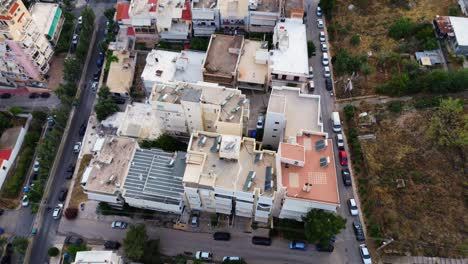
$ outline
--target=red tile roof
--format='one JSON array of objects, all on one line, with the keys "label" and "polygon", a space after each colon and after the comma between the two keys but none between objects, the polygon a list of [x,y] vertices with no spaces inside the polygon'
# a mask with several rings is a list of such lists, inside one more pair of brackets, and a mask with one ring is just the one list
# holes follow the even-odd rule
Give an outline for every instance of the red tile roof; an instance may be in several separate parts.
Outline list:
[{"label": "red tile roof", "polygon": [[11,149],[6,149],[4,150],[0,150],[0,159],[7,160],[10,158],[12,151]]},{"label": "red tile roof", "polygon": [[130,3],[126,3],[120,2],[122,3],[118,3],[117,7],[116,16],[116,20],[119,21],[123,19],[129,19],[129,13]]},{"label": "red tile roof", "polygon": [[19,6],[20,5],[16,2],[15,2],[10,9],[9,13],[12,15],[14,14]]},{"label": "red tile roof", "polygon": [[136,36],[135,31],[133,27],[128,27],[127,31],[127,35],[131,36],[135,36],[135,34]]},{"label": "red tile roof", "polygon": [[183,9],[182,14],[182,20],[184,20],[188,21],[192,20],[192,16],[190,7],[190,3],[189,2],[185,2],[185,9]]},{"label": "red tile roof", "polygon": [[156,12],[157,10],[157,4],[158,0],[148,0],[148,4],[152,5],[152,6],[149,11],[152,12]]}]

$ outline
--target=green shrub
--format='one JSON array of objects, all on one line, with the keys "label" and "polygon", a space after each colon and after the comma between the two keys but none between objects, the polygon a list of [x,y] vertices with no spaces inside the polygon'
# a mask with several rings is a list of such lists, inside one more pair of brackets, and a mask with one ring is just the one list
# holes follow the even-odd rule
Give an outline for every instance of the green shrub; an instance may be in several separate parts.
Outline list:
[{"label": "green shrub", "polygon": [[48,256],[53,257],[58,256],[58,255],[60,252],[60,250],[56,247],[52,247],[48,249]]},{"label": "green shrub", "polygon": [[194,50],[205,51],[207,51],[210,39],[209,38],[197,37],[193,37],[190,41],[190,48]]},{"label": "green shrub", "polygon": [[308,56],[309,58],[315,55],[316,49],[316,48],[313,42],[312,41],[308,41],[310,42],[307,42]]},{"label": "green shrub", "polygon": [[391,112],[396,113],[401,113],[403,105],[404,104],[400,101],[390,101],[392,102],[388,103],[388,108]]},{"label": "green shrub", "polygon": [[390,25],[388,35],[392,38],[396,40],[398,40],[402,38],[404,38],[411,35],[416,25],[408,18],[403,17],[399,19],[392,24]]},{"label": "green shrub", "polygon": [[180,151],[186,151],[188,147],[186,143],[182,142],[171,136],[166,134],[161,134],[157,139],[153,140],[143,140],[140,145],[143,148],[149,149],[150,148],[159,148],[169,152]]},{"label": "green shrub", "polygon": [[360,44],[361,40],[359,35],[353,35],[350,39],[350,44],[354,46],[358,46]]},{"label": "green shrub", "polygon": [[418,98],[413,101],[413,106],[418,109],[421,109],[433,107],[437,107],[439,106],[441,101],[441,97],[424,97],[422,98]]},{"label": "green shrub", "polygon": [[346,105],[344,108],[344,112],[346,120],[347,121],[351,121],[354,117],[356,108],[352,105]]}]

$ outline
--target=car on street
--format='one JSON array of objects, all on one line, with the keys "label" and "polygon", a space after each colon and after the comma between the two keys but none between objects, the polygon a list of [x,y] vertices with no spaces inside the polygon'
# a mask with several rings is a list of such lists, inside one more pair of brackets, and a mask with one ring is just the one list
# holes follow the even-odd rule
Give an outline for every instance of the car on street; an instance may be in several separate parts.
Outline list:
[{"label": "car on street", "polygon": [[341,170],[342,177],[343,181],[343,184],[346,186],[351,186],[352,184],[350,172],[348,168],[345,168]]},{"label": "car on street", "polygon": [[83,22],[83,18],[84,17],[80,16],[78,18],[78,23],[80,26]]},{"label": "car on street", "polygon": [[73,152],[75,153],[79,153],[81,149],[82,143],[80,142],[76,142],[73,148]]},{"label": "car on street", "polygon": [[324,52],[328,51],[328,48],[326,43],[322,43],[320,44],[322,52]]},{"label": "car on street", "polygon": [[361,255],[362,261],[365,264],[372,264],[372,262],[370,254],[368,249],[366,245],[365,244],[361,244],[360,246],[359,244],[359,250]]},{"label": "car on street", "polygon": [[321,17],[323,14],[322,9],[318,6],[317,5],[316,12],[317,17]]},{"label": "car on street", "polygon": [[103,65],[104,59],[104,53],[102,52],[100,52],[97,60],[97,65],[100,69]]},{"label": "car on street", "polygon": [[98,70],[93,76],[93,80],[97,82],[98,81],[99,81],[101,73],[101,70]]},{"label": "car on street", "polygon": [[9,93],[2,93],[0,96],[1,99],[8,99],[12,97],[13,96]]},{"label": "car on street", "polygon": [[74,34],[72,39],[72,43],[73,45],[77,45],[78,43],[78,35],[76,34]]},{"label": "car on street", "polygon": [[96,92],[98,87],[98,83],[99,82],[95,81],[92,83],[91,90],[94,92]]},{"label": "car on street", "polygon": [[320,42],[326,42],[325,32],[324,31],[320,31],[319,36],[319,38]]},{"label": "car on street", "polygon": [[342,134],[341,133],[337,133],[339,134],[336,134],[336,143],[338,150],[344,150],[344,139]]},{"label": "car on street", "polygon": [[230,237],[230,233],[226,232],[215,232],[213,235],[214,240],[229,241],[231,236]]},{"label": "car on street", "polygon": [[85,135],[86,129],[87,128],[86,123],[83,123],[80,127],[79,132],[79,136],[81,136],[81,137]]},{"label": "car on street", "polygon": [[191,227],[194,228],[198,227],[199,225],[198,217],[197,215],[193,215],[191,218]]},{"label": "car on street", "polygon": [[289,245],[289,248],[292,249],[305,250],[307,246],[306,247],[306,243],[297,241],[291,241]]},{"label": "car on street", "polygon": [[311,80],[307,83],[309,84],[308,87],[309,91],[312,91],[310,92],[314,91],[315,87],[315,84],[313,80]]},{"label": "car on street", "polygon": [[29,96],[30,99],[35,99],[40,97],[41,96],[37,93],[33,92],[34,93],[30,93]]},{"label": "car on street", "polygon": [[29,206],[29,199],[27,195],[24,195],[22,199],[22,206],[25,207]]},{"label": "car on street", "polygon": [[352,198],[348,200],[348,205],[350,213],[353,216],[357,216],[358,214],[358,209],[355,199]]},{"label": "car on street", "polygon": [[237,256],[226,256],[224,257],[223,258],[223,263],[225,262],[232,261],[236,263],[241,263],[240,260],[241,262],[242,258]]},{"label": "car on street", "polygon": [[363,241],[365,240],[365,236],[364,235],[362,226],[360,222],[358,221],[353,221],[352,225],[356,236],[357,241]]},{"label": "car on street", "polygon": [[67,196],[68,190],[67,188],[64,188],[60,190],[58,197],[58,201],[63,202],[64,202]]},{"label": "car on street", "polygon": [[332,91],[333,89],[332,81],[331,78],[325,78],[325,87],[327,91]]},{"label": "car on street", "polygon": [[46,92],[42,92],[40,95],[41,98],[49,98],[50,97],[50,93]]},{"label": "car on street", "polygon": [[67,245],[72,244],[77,245],[81,245],[83,243],[83,239],[79,237],[75,236],[67,236],[65,239],[64,243]]},{"label": "car on street", "polygon": [[117,241],[113,241],[107,240],[109,241],[105,241],[104,246],[105,249],[113,249],[118,250],[120,248],[121,244]]},{"label": "car on street", "polygon": [[339,157],[340,163],[342,166],[346,166],[348,165],[348,161],[346,152],[344,150],[340,150],[339,153]]},{"label": "car on street", "polygon": [[36,174],[39,172],[40,164],[37,160],[34,162],[33,168],[33,172]]},{"label": "car on street", "polygon": [[126,222],[120,221],[113,221],[111,225],[112,228],[115,229],[126,229],[128,225]]},{"label": "car on street", "polygon": [[261,114],[260,114],[257,119],[257,123],[256,128],[259,129],[263,129],[264,123],[264,116]]},{"label": "car on street", "polygon": [[326,78],[330,78],[331,76],[330,68],[329,66],[325,66],[324,69],[324,77]]},{"label": "car on street", "polygon": [[53,219],[57,220],[61,218],[62,212],[63,204],[59,204],[54,208],[53,213]]},{"label": "car on street", "polygon": [[311,66],[309,66],[309,76],[307,78],[310,80],[312,80],[314,76],[313,71],[313,67]]},{"label": "car on street", "polygon": [[211,261],[213,257],[213,254],[211,252],[201,251],[197,251],[195,255],[195,257],[198,261],[199,260]]},{"label": "car on street", "polygon": [[324,23],[322,19],[317,19],[317,26],[319,29],[323,29],[324,27]]},{"label": "car on street", "polygon": [[322,55],[322,65],[324,66],[328,66],[329,64],[329,58],[328,53],[324,52]]},{"label": "car on street", "polygon": [[258,245],[270,246],[271,244],[271,239],[269,238],[255,236],[253,237],[252,238],[252,243]]}]

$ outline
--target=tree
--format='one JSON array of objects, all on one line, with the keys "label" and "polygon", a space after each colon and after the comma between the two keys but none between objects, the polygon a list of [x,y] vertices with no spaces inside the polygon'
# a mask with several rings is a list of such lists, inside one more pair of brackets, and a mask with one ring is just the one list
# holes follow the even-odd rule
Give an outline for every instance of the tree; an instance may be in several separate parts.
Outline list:
[{"label": "tree", "polygon": [[127,231],[126,236],[123,241],[124,251],[127,257],[134,261],[140,261],[144,254],[144,250],[148,240],[148,236],[147,234],[145,225],[141,224],[137,225],[131,225],[129,231]]},{"label": "tree", "polygon": [[112,7],[113,8],[106,9],[104,12],[104,16],[108,19],[106,20],[112,21],[114,18],[114,14],[115,16],[116,9]]},{"label": "tree", "polygon": [[15,117],[22,112],[23,112],[23,109],[21,107],[17,106],[12,106],[14,107],[10,107],[8,110],[12,116],[16,116]]},{"label": "tree", "polygon": [[50,247],[48,250],[48,256],[53,257],[58,256],[60,252],[60,250],[56,247]]},{"label": "tree", "polygon": [[100,89],[98,93],[98,102],[95,106],[95,110],[96,114],[98,120],[101,121],[105,119],[109,116],[118,111],[119,109],[117,105],[113,99],[111,98],[110,93],[109,87],[108,87],[104,85]]},{"label": "tree", "polygon": [[333,236],[338,234],[340,231],[346,227],[346,219],[336,214],[320,209],[311,209],[303,219],[305,228],[305,235],[309,243],[315,243],[317,242],[324,246],[327,246]]},{"label": "tree", "polygon": [[159,148],[169,152],[180,151],[185,151],[187,148],[187,144],[178,140],[175,138],[171,136],[166,134],[161,134],[157,139],[153,140],[143,140],[140,144],[142,148]]},{"label": "tree", "polygon": [[310,42],[307,42],[308,56],[309,58],[313,56],[314,54],[315,56],[316,48],[313,42],[312,41],[308,41]]},{"label": "tree", "polygon": [[63,66],[63,79],[68,82],[72,83],[76,83],[79,79],[81,75],[81,70],[80,72],[81,64],[76,58],[72,57],[70,58],[65,59]]},{"label": "tree", "polygon": [[76,256],[77,252],[84,251],[88,251],[89,249],[85,243],[83,243],[78,245],[72,244],[68,245],[67,252],[71,257],[74,260]]},{"label": "tree", "polygon": [[146,242],[144,249],[144,253],[141,261],[145,264],[152,264],[161,263],[160,257],[159,246],[159,240],[150,240]]},{"label": "tree", "polygon": [[70,208],[70,207],[66,209],[64,213],[65,217],[69,220],[76,219],[76,218],[78,214],[78,209],[76,208]]},{"label": "tree", "polygon": [[442,100],[438,109],[432,118],[427,133],[428,137],[435,142],[438,146],[451,148],[455,147],[460,148],[468,146],[468,114],[465,114],[463,108],[463,100],[449,98],[448,99]]},{"label": "tree", "polygon": [[332,13],[336,6],[336,0],[320,0],[319,5],[327,17],[327,18],[331,19],[332,17]]},{"label": "tree", "polygon": [[106,71],[107,73],[110,69],[110,66],[112,62],[118,62],[119,60],[117,56],[113,55],[113,52],[112,51],[108,51],[106,57],[105,73]]},{"label": "tree", "polygon": [[360,44],[361,40],[359,35],[353,35],[350,39],[350,44],[354,46],[358,46]]},{"label": "tree", "polygon": [[15,252],[21,255],[24,255],[28,246],[29,242],[29,240],[25,237],[17,236],[13,239],[12,244]]},{"label": "tree", "polygon": [[392,24],[390,25],[388,35],[392,38],[396,40],[398,40],[405,37],[410,36],[413,32],[415,25],[409,18],[404,17],[399,19]]},{"label": "tree", "polygon": [[0,136],[4,131],[12,126],[11,120],[7,117],[4,115],[0,113]]}]

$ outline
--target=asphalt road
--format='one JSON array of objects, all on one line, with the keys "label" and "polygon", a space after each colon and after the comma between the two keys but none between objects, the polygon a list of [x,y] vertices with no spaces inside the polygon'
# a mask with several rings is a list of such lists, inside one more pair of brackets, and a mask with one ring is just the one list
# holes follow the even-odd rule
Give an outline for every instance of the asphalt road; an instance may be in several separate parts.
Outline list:
[{"label": "asphalt road", "polygon": [[[81,140],[78,134],[79,128],[82,124],[88,120],[95,97],[95,93],[89,90],[82,90],[80,103],[70,127],[70,132],[65,144],[63,155],[55,162],[58,162],[57,175],[51,175],[52,185],[50,194],[47,198],[48,206],[55,207],[59,200],[57,200],[59,191],[62,187],[68,187],[70,182],[65,179],[67,166],[76,163],[77,155],[73,153],[73,147],[74,143]],[[59,221],[52,219],[52,211],[44,210],[43,221],[36,236],[36,242],[32,250],[31,258],[36,263],[45,263],[47,260],[47,250],[52,244],[53,238],[57,232]],[[104,10],[113,6],[115,1],[97,2],[92,1],[89,5],[95,13],[99,24],[96,40],[92,47],[93,51],[89,64],[84,67],[86,71],[86,81],[91,80],[97,69],[96,63],[98,56],[98,42],[103,38],[106,20],[103,14]],[[75,10],[74,13],[79,13],[80,10]]]}]

